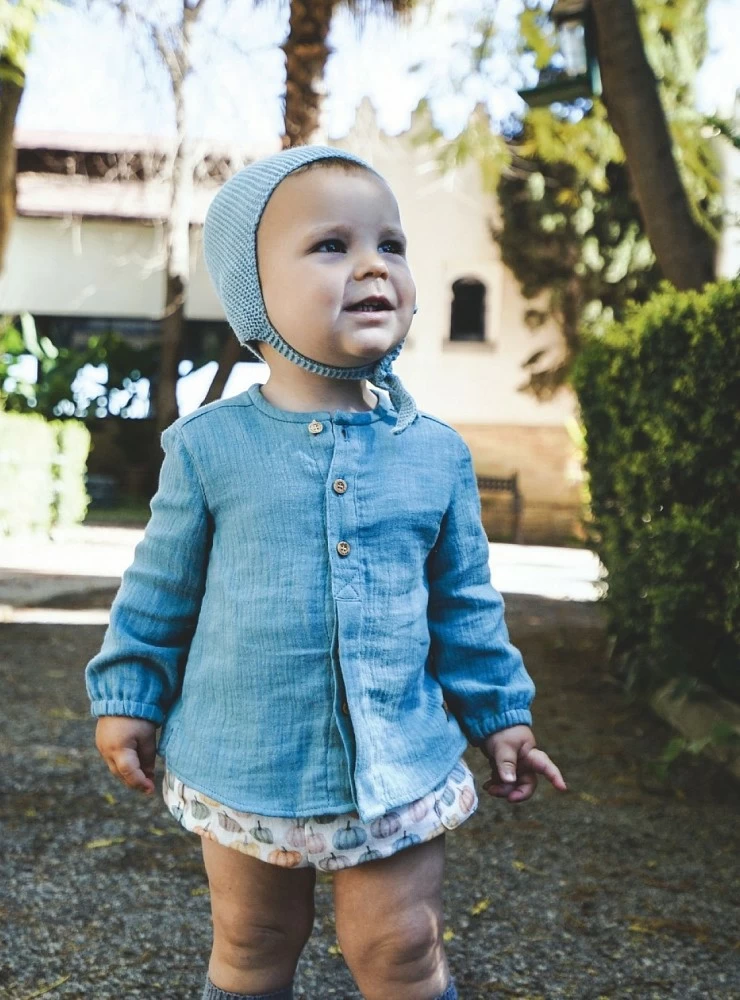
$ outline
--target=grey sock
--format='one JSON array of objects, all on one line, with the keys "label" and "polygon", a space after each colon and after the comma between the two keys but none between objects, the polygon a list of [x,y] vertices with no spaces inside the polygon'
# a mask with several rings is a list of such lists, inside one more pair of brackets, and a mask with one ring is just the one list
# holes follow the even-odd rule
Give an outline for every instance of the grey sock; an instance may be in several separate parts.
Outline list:
[{"label": "grey sock", "polygon": [[454,977],[451,978],[447,988],[436,1000],[459,1000],[455,982]]},{"label": "grey sock", "polygon": [[[294,1000],[293,993],[293,983],[277,991],[267,993],[255,994],[239,994],[231,992],[226,992],[220,989],[213,984],[209,976],[207,976],[204,992],[202,996],[202,1000]],[[446,993],[443,1000],[448,1000]]]}]

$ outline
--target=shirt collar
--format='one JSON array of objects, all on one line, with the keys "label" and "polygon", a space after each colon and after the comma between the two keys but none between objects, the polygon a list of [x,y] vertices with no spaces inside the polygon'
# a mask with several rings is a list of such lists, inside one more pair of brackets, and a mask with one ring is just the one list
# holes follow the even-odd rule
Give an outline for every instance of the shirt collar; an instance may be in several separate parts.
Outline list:
[{"label": "shirt collar", "polygon": [[254,383],[246,391],[247,395],[258,409],[265,414],[275,419],[291,422],[309,422],[314,419],[319,420],[333,421],[338,424],[356,425],[369,423],[390,417],[390,405],[381,393],[370,387],[370,391],[377,397],[378,401],[374,409],[360,412],[338,410],[292,411],[280,408],[269,402],[263,395],[261,391],[261,383]]}]

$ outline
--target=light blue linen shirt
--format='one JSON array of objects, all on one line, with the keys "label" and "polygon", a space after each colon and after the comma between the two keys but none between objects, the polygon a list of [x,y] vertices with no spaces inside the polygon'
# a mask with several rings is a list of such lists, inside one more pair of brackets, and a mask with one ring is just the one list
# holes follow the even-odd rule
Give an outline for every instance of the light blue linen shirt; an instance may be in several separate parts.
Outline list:
[{"label": "light blue linen shirt", "polygon": [[391,434],[397,415],[383,392],[373,389],[378,405],[370,411],[288,411],[269,403],[256,382],[239,395],[211,403],[178,419],[160,436],[165,454],[149,521],[116,595],[101,648],[85,667],[92,714],[141,717],[162,725],[157,751],[183,782],[237,810],[293,817],[356,811],[365,823],[430,792],[449,772],[469,743],[479,745],[488,734],[516,724],[530,724],[535,687],[507,633],[502,596],[491,585],[488,547],[470,449],[455,428],[425,411],[401,436]]}]

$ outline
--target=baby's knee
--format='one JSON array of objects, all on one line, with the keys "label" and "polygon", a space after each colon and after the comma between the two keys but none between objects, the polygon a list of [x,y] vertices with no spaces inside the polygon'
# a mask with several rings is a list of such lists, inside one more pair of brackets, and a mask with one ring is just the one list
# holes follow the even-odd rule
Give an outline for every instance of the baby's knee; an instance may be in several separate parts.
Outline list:
[{"label": "baby's knee", "polygon": [[382,925],[375,927],[359,924],[354,927],[349,940],[346,935],[338,935],[345,957],[357,973],[372,977],[416,981],[430,976],[444,961],[443,930],[442,914],[430,907],[417,907],[411,912],[389,915]]},{"label": "baby's knee", "polygon": [[214,949],[219,960],[234,969],[252,970],[291,966],[296,963],[311,933],[314,918],[297,919],[288,917],[282,925],[267,924],[257,919],[238,922],[226,919],[218,920],[214,913]]},{"label": "baby's knee", "polygon": [[391,965],[433,965],[438,962],[442,951],[442,936],[443,930],[441,914],[428,907],[417,912],[408,914],[399,919],[392,921],[376,941],[373,951]]},{"label": "baby's knee", "polygon": [[212,910],[215,947],[232,967],[252,968],[259,966],[269,966],[286,958],[297,958],[311,935],[314,923],[315,910],[312,899],[294,900],[292,904],[281,907],[273,905],[268,913],[257,911],[245,905],[245,900],[212,896]]}]

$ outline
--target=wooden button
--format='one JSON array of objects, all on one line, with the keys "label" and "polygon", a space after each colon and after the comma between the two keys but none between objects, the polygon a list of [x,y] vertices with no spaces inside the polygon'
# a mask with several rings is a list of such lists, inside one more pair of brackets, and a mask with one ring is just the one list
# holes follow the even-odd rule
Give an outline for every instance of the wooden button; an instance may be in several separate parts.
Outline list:
[{"label": "wooden button", "polygon": [[345,493],[348,487],[346,481],[340,478],[335,480],[333,484],[333,488],[336,493],[341,494]]},{"label": "wooden button", "polygon": [[350,546],[348,542],[344,541],[338,542],[336,547],[338,552],[342,556],[346,556],[350,551]]},{"label": "wooden button", "polygon": [[342,702],[342,706],[341,707],[342,711],[345,715],[349,715],[349,707],[347,702],[346,700]]},{"label": "wooden button", "polygon": [[308,431],[313,434],[317,434],[322,431],[324,426],[322,422],[317,420],[313,420],[308,426]]}]

